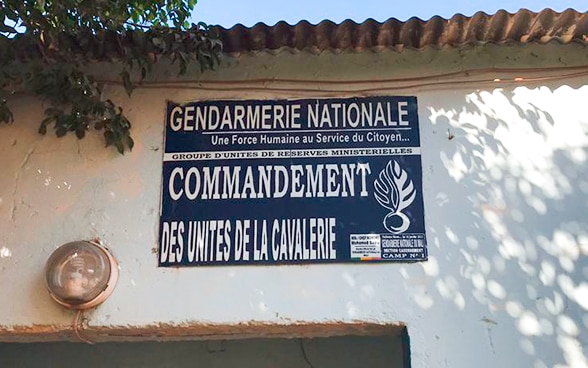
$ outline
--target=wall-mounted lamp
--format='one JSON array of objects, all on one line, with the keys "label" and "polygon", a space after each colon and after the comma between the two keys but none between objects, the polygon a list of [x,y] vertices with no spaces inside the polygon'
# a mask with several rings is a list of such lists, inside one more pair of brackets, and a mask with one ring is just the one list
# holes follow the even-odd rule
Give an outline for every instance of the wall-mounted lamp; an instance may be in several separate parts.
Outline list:
[{"label": "wall-mounted lamp", "polygon": [[72,309],[82,310],[94,307],[105,301],[112,294],[118,278],[119,270],[117,261],[107,249],[96,242],[90,241],[75,241],[63,245],[53,252],[47,262],[45,272],[46,280],[50,295],[58,303],[67,308]]}]

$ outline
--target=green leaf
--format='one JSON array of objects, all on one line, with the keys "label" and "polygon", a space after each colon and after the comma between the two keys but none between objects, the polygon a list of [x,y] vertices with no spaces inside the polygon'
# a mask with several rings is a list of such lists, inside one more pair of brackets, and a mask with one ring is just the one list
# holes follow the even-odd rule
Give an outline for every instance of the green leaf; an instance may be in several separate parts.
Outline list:
[{"label": "green leaf", "polygon": [[130,97],[134,89],[134,86],[130,78],[130,76],[129,72],[125,69],[120,74],[123,81],[123,85],[127,94]]},{"label": "green leaf", "polygon": [[56,136],[58,137],[62,137],[66,135],[67,131],[67,129],[63,127],[60,127],[56,129]]},{"label": "green leaf", "polygon": [[5,102],[4,102],[0,104],[0,122],[11,123],[14,121],[13,113],[11,111],[8,107]]},{"label": "green leaf", "polygon": [[76,129],[75,133],[78,139],[83,139],[85,135],[85,129]]},{"label": "green leaf", "polygon": [[117,150],[120,154],[124,154],[124,147],[123,143],[119,140],[115,140],[114,144]]},{"label": "green leaf", "polygon": [[[0,122],[11,123],[14,118],[4,99],[6,92],[2,88],[16,84],[26,92],[40,97],[47,108],[37,132],[45,135],[51,125],[58,137],[62,137],[71,131],[80,139],[84,137],[87,131],[102,130],[106,146],[114,146],[121,154],[127,149],[132,150],[134,142],[131,136],[131,122],[124,116],[117,103],[104,98],[101,83],[92,75],[84,71],[89,62],[98,61],[111,64],[113,69],[124,65],[119,77],[129,97],[136,87],[131,77],[134,67],[139,69],[135,77],[147,78],[152,71],[152,65],[161,60],[178,60],[180,74],[186,73],[192,63],[199,63],[202,70],[214,68],[220,61],[222,46],[215,28],[200,22],[197,26],[186,23],[197,0],[24,0],[0,0],[0,90]],[[176,24],[176,29],[167,28],[169,24]]]},{"label": "green leaf", "polygon": [[107,131],[109,130],[105,131],[103,135],[104,135],[106,146],[107,147],[113,144],[115,139],[114,140],[114,135],[112,131]]}]

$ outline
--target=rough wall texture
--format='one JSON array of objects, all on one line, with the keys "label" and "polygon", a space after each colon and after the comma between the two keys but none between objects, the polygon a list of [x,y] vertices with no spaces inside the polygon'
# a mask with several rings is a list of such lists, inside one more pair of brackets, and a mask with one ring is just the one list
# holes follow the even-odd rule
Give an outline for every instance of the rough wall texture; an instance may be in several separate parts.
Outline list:
[{"label": "rough wall texture", "polygon": [[[489,46],[467,51],[433,51],[370,54],[266,55],[228,60],[221,73],[173,85],[160,79],[126,99],[123,89],[113,86],[109,94],[122,102],[134,124],[135,150],[125,157],[103,147],[100,138],[89,136],[83,142],[36,135],[43,108],[39,101],[24,96],[13,105],[17,122],[0,130],[0,340],[29,339],[46,337],[73,338],[69,328],[74,315],[51,302],[44,288],[43,265],[53,250],[67,241],[97,237],[110,247],[121,264],[121,277],[113,296],[99,308],[86,314],[88,331],[115,330],[132,340],[141,329],[175,326],[182,337],[206,335],[206,326],[216,326],[223,336],[234,330],[239,337],[264,335],[260,326],[281,335],[327,335],[348,328],[364,334],[379,334],[382,326],[394,329],[399,323],[408,326],[414,367],[587,367],[588,315],[588,216],[588,118],[586,112],[588,89],[582,67],[587,57],[584,47],[568,46],[564,51],[555,45],[518,48]],[[219,98],[261,98],[368,94],[417,95],[421,130],[425,210],[430,260],[420,264],[339,265],[157,269],[156,255],[165,100],[183,101]],[[481,70],[423,80],[392,80],[474,68]],[[311,326],[311,330],[283,329],[289,325]],[[569,69],[521,69],[564,66]],[[287,77],[304,81],[271,81]],[[497,66],[521,71],[487,69]]]}]

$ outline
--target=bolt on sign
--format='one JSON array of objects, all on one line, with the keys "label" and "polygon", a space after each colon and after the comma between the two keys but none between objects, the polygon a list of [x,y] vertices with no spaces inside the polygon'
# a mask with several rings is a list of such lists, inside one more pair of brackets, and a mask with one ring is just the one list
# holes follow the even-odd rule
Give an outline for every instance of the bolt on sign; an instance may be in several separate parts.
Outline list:
[{"label": "bolt on sign", "polygon": [[383,97],[282,100],[198,101],[180,104],[169,102],[167,107],[160,230],[159,265],[163,267],[213,265],[418,261],[427,259],[422,189],[421,151],[416,97]]}]

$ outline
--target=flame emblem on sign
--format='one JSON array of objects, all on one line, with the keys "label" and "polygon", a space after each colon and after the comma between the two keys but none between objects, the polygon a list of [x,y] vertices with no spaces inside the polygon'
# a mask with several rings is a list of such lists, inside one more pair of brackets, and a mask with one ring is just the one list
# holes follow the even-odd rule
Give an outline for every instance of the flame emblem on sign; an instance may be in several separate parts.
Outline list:
[{"label": "flame emblem on sign", "polygon": [[384,207],[391,211],[385,217],[383,221],[384,227],[390,232],[396,234],[402,233],[406,231],[410,225],[410,219],[402,211],[412,204],[416,196],[416,192],[412,180],[408,180],[408,174],[400,166],[396,161],[390,160],[384,169],[380,172],[378,177],[374,182],[374,198]]}]

